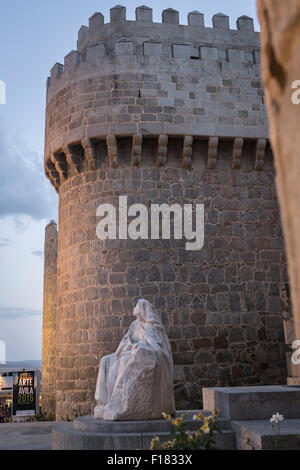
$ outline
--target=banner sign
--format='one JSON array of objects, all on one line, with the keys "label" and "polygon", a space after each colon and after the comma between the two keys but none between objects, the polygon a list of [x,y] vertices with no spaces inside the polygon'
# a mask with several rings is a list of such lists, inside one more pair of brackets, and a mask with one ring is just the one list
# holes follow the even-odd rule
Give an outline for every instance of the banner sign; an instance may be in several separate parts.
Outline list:
[{"label": "banner sign", "polygon": [[13,416],[34,416],[38,412],[39,402],[39,382],[38,377],[39,373],[32,371],[26,371],[21,372],[15,372],[13,376]]}]

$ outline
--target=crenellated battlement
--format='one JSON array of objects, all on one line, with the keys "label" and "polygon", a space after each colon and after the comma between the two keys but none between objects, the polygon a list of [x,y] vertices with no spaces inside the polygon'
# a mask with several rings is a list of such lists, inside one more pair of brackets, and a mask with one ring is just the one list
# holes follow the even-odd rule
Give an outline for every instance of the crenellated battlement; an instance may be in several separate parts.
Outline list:
[{"label": "crenellated battlement", "polygon": [[[55,63],[47,82],[47,99],[45,157],[45,173],[56,188],[74,171],[78,173],[83,167],[80,162],[87,161],[90,169],[97,168],[95,143],[102,142],[102,150],[108,157],[108,166],[115,168],[119,165],[118,142],[129,137],[132,148],[131,162],[134,167],[143,164],[143,151],[145,139],[152,138],[155,151],[153,162],[159,166],[168,165],[168,139],[179,138],[182,153],[179,165],[186,169],[196,166],[194,147],[197,141],[207,141],[206,159],[208,169],[216,168],[221,140],[227,140],[232,143],[233,169],[239,169],[245,143],[251,141],[258,146],[263,144],[265,149],[268,138],[268,124],[264,101],[264,93],[260,73],[260,52],[259,33],[255,32],[253,19],[243,16],[237,19],[237,30],[230,29],[229,17],[221,13],[213,16],[213,27],[205,27],[204,15],[196,11],[188,13],[188,25],[179,25],[179,13],[172,9],[162,11],[162,23],[154,23],[152,9],[145,6],[136,8],[136,21],[126,20],[126,7],[116,6],[110,11],[110,23],[105,23],[102,13],[96,13],[89,19],[89,26],[81,26],[78,35],[77,48],[66,55],[63,64]],[[253,162],[253,168],[260,166]]]},{"label": "crenellated battlement", "polygon": [[221,13],[214,15],[212,20],[213,27],[205,27],[204,14],[194,10],[188,14],[188,25],[179,25],[179,12],[170,8],[162,12],[162,23],[153,23],[153,13],[151,8],[144,6],[136,8],[136,21],[130,21],[126,19],[126,7],[116,6],[110,10],[110,22],[105,24],[103,15],[97,12],[89,20],[89,27],[82,25],[78,33],[77,50],[73,50],[65,56],[64,64],[55,64],[48,79],[48,86],[65,72],[72,71],[72,67],[88,62],[105,61],[109,63],[110,59],[125,56],[163,57],[172,59],[209,60],[216,60],[232,62],[246,62],[260,64],[260,54],[259,33],[254,31],[254,24],[253,19],[246,16],[238,17],[236,30],[230,28],[229,17]]}]

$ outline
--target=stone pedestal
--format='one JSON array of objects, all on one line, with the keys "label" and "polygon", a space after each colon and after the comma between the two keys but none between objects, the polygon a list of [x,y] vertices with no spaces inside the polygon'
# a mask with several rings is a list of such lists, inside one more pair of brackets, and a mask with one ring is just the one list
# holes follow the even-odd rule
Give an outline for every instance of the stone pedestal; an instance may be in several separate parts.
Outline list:
[{"label": "stone pedestal", "polygon": [[[247,420],[248,421],[231,421],[231,428],[235,431],[236,437],[236,450],[275,450],[276,448],[276,439],[274,431],[270,422],[270,420],[255,420],[251,421]],[[280,425],[280,434],[279,443],[280,449],[277,450],[300,450],[300,444],[299,436],[300,430],[300,419],[289,419],[281,422]]]},{"label": "stone pedestal", "polygon": [[[229,423],[229,427],[235,434],[235,442],[237,450],[262,450],[273,449],[277,446],[285,450],[300,450],[300,387],[291,387],[283,385],[271,386],[230,387],[207,388],[203,389],[203,403],[205,408],[209,410],[219,410],[220,416]],[[273,428],[270,419],[276,412],[283,415],[284,420],[280,422],[280,437],[279,442],[276,437],[276,433]]]},{"label": "stone pedestal", "polygon": [[300,387],[291,387],[284,385],[276,385],[272,386],[229,387],[203,388],[203,404],[205,409],[210,411],[219,410],[221,418],[229,420],[261,420],[270,419],[273,414],[277,412],[284,415],[285,419],[300,418]]},{"label": "stone pedestal", "polygon": [[287,384],[290,386],[299,386],[300,388],[300,378],[298,377],[288,377],[287,380]]},{"label": "stone pedestal", "polygon": [[[97,420],[92,416],[87,416],[76,418],[73,423],[60,423],[53,428],[52,435],[52,450],[150,450],[151,441],[155,436],[159,436],[161,443],[170,439],[170,433],[171,427],[169,422],[165,420],[139,421],[105,421]],[[218,424],[219,431],[215,432],[215,441],[217,449],[227,450],[231,450],[235,449],[235,439],[234,432],[230,430],[227,420],[219,419]],[[200,423],[192,419],[194,414],[200,413],[199,409],[194,411],[187,411],[186,421],[187,425],[186,429],[190,431],[195,431],[199,429]],[[184,410],[176,413],[177,418],[183,415]],[[205,415],[210,415],[210,412],[204,412]]]}]

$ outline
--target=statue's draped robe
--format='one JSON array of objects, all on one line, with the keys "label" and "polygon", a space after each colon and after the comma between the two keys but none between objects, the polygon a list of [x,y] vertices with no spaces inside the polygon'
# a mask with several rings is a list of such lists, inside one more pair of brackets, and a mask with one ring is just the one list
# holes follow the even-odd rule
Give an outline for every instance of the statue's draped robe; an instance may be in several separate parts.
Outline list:
[{"label": "statue's draped robe", "polygon": [[174,414],[175,410],[173,382],[173,364],[170,343],[164,328],[157,314],[149,305],[138,316],[137,320],[132,323],[127,333],[121,342],[115,354],[102,358],[100,365],[96,389],[95,398],[100,404],[95,411],[96,419],[113,420],[135,420],[158,419],[162,418],[162,413]]}]

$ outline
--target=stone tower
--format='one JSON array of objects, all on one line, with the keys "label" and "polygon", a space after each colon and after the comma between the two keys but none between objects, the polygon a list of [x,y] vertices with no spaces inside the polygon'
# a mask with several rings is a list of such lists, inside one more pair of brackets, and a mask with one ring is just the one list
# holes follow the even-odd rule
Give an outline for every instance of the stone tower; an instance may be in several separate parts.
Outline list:
[{"label": "stone tower", "polygon": [[57,245],[58,241],[57,224],[52,220],[47,226],[45,230],[44,263],[44,291],[43,314],[43,352],[42,356],[43,386],[42,394],[43,392],[42,412],[50,416],[54,417],[56,408],[55,404],[56,400],[55,393],[56,395],[56,313],[57,291]]},{"label": "stone tower", "polygon": [[[56,338],[44,342],[43,394],[45,412],[55,399],[57,419],[91,412],[98,365],[101,357],[114,351],[132,320],[132,311],[137,299],[143,297],[149,300],[161,314],[171,340],[175,366],[175,388],[177,399],[199,396],[204,385],[232,385],[283,382],[286,372],[284,355],[279,284],[287,281],[283,240],[274,182],[275,178],[260,71],[260,50],[259,33],[255,32],[252,19],[244,16],[237,19],[237,30],[230,29],[228,17],[220,13],[213,17],[213,27],[205,27],[203,14],[193,11],[188,16],[188,25],[179,25],[179,13],[171,8],[162,12],[162,23],[153,23],[151,8],[143,6],[136,9],[136,21],[126,21],[126,8],[117,6],[111,10],[110,23],[105,23],[102,13],[95,13],[79,32],[77,49],[65,56],[64,65],[56,63],[47,82],[45,173],[59,194],[59,215],[57,277],[57,297],[45,309],[45,326],[56,307]],[[200,204],[205,205],[205,243],[202,250],[186,251],[185,240],[118,239],[101,241],[96,235],[97,207],[106,202],[118,208],[119,196],[128,196],[128,204]],[[46,365],[55,348],[56,356],[53,366],[51,376]]]}]

